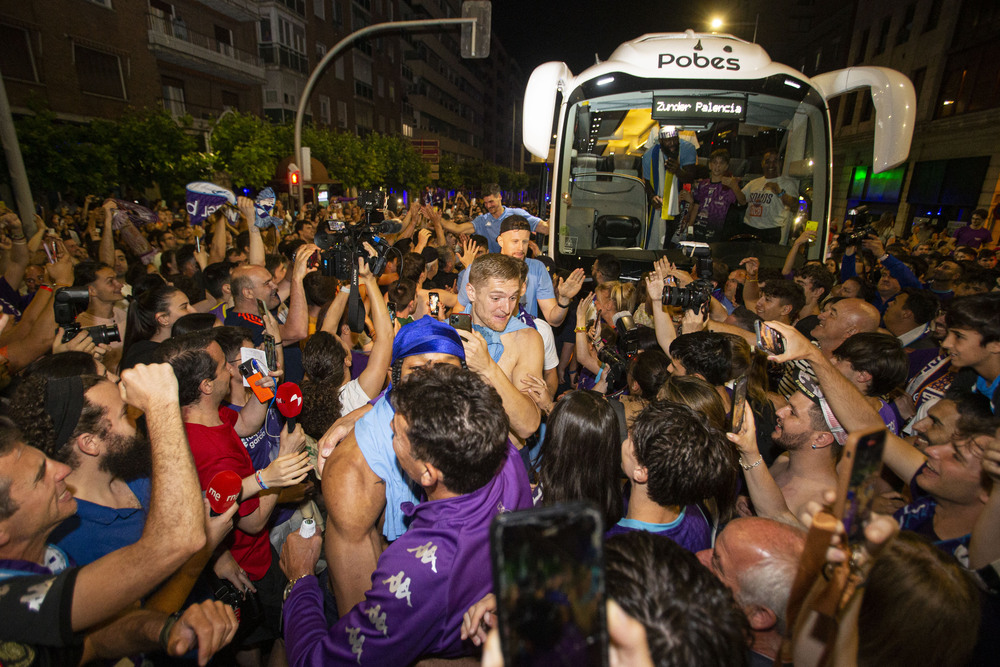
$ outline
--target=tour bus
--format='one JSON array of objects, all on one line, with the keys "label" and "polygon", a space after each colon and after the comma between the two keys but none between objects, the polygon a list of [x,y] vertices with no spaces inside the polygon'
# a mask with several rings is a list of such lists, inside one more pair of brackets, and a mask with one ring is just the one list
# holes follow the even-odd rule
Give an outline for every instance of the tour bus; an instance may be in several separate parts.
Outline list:
[{"label": "tour bus", "polygon": [[[870,87],[875,113],[873,172],[878,173],[900,165],[908,155],[915,117],[915,94],[910,80],[900,72],[880,67],[852,67],[811,77],[772,60],[760,46],[725,34],[700,34],[690,30],[683,33],[648,34],[619,46],[609,58],[574,76],[564,62],[549,62],[536,67],[527,83],[523,107],[523,142],[528,151],[551,166],[549,254],[563,267],[589,266],[600,252],[615,254],[633,277],[663,253],[654,232],[662,214],[653,208],[649,165],[643,166],[642,156],[656,144],[662,126],[674,131],[697,152],[694,169],[706,176],[710,152],[723,147],[731,154],[730,171],[742,187],[762,174],[762,159],[767,149],[780,151],[780,175],[795,180],[798,199],[788,198],[779,240],[748,233],[729,235],[710,243],[714,257],[732,265],[752,254],[768,265],[781,265],[793,241],[808,225],[818,231],[807,252],[808,259],[825,259],[829,243],[832,179],[830,99],[851,90]],[[735,207],[728,212],[737,224],[744,211]],[[691,229],[680,228],[681,240]]]}]

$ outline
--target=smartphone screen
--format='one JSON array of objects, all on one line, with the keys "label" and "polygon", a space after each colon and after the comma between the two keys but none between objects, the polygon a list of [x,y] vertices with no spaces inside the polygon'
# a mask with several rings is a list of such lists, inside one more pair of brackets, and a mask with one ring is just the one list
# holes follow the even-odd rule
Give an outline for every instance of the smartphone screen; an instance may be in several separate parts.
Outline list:
[{"label": "smartphone screen", "polygon": [[758,320],[754,323],[757,336],[757,343],[758,347],[771,354],[780,354],[784,353],[785,349],[783,336],[777,331]]},{"label": "smartphone screen", "polygon": [[454,313],[449,316],[449,323],[453,328],[472,332],[472,327],[471,314],[467,313]]},{"label": "smartphone screen", "polygon": [[843,511],[841,515],[847,536],[848,544],[853,546],[864,542],[864,529],[870,517],[872,504],[875,497],[875,486],[879,478],[887,431],[883,429],[871,433],[863,434],[858,439],[855,448],[848,446],[842,455],[851,461],[851,471],[845,488],[839,489],[837,507],[842,503]]},{"label": "smartphone screen", "polygon": [[748,375],[741,375],[735,382],[732,403],[732,408],[729,432],[733,433],[737,433],[741,430],[744,419],[744,408],[746,404],[746,399],[748,380]]},{"label": "smartphone screen", "polygon": [[505,664],[527,666],[561,664],[580,665],[607,665],[607,643],[603,557],[603,522],[596,509],[583,503],[568,503],[498,515],[491,528],[491,552],[498,605],[498,621]]},{"label": "smartphone screen", "polygon": [[257,299],[258,311],[258,315],[264,320],[267,310],[265,303],[261,299]]},{"label": "smartphone screen", "polygon": [[439,316],[439,307],[440,295],[435,292],[429,292],[429,310],[431,315],[436,318]]}]

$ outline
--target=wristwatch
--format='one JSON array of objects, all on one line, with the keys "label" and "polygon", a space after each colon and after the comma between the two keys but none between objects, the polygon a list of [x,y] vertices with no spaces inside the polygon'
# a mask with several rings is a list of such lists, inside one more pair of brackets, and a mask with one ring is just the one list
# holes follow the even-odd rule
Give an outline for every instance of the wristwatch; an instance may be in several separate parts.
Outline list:
[{"label": "wristwatch", "polygon": [[309,576],[314,576],[311,574],[304,574],[297,577],[289,582],[284,589],[283,596],[283,602],[287,600],[293,589],[296,583],[302,579]]}]

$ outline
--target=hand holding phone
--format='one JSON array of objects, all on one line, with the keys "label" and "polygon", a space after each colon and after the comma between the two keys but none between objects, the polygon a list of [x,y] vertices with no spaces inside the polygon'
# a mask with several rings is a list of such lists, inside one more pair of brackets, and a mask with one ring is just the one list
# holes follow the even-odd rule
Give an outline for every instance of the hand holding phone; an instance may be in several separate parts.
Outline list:
[{"label": "hand holding phone", "polygon": [[471,332],[472,328],[471,314],[467,313],[454,313],[450,315],[448,320],[450,325],[454,328]]},{"label": "hand holding phone", "polygon": [[782,355],[785,351],[785,342],[782,334],[758,320],[755,323],[755,330],[757,338],[757,347],[773,355]]},{"label": "hand holding phone", "polygon": [[747,388],[749,379],[747,375],[743,374],[735,381],[730,418],[730,424],[728,432],[733,433],[739,433],[742,428],[745,413],[744,409],[746,405]]},{"label": "hand holding phone", "polygon": [[255,359],[250,359],[240,364],[239,368],[241,375],[245,378],[254,394],[260,403],[264,404],[274,398],[274,393],[270,387],[259,386],[257,382],[265,377],[265,373]]},{"label": "hand holding phone", "polygon": [[608,643],[603,558],[603,521],[598,511],[586,503],[566,503],[557,505],[499,514],[491,525],[491,553],[496,593],[499,630],[505,665],[547,665],[553,650],[560,650],[563,664],[586,665],[608,665]]},{"label": "hand holding phone", "polygon": [[436,319],[440,318],[439,317],[440,309],[440,295],[436,292],[429,292],[429,311],[430,315]]}]

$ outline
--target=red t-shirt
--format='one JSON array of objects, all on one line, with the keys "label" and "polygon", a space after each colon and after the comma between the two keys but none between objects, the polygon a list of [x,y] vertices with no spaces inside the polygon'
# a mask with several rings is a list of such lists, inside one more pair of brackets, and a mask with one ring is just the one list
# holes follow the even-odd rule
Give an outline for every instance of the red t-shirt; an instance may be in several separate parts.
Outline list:
[{"label": "red t-shirt", "polygon": [[[249,455],[234,428],[238,418],[238,413],[226,407],[219,407],[219,415],[224,424],[212,427],[185,422],[185,428],[202,489],[207,489],[214,476],[223,470],[232,470],[242,478],[255,474]],[[237,563],[246,571],[251,580],[259,580],[265,575],[271,564],[270,544],[268,531],[264,530],[256,535],[249,534],[236,527],[232,533],[230,550]],[[260,499],[256,496],[241,503],[237,513],[242,518],[258,510]]]}]

